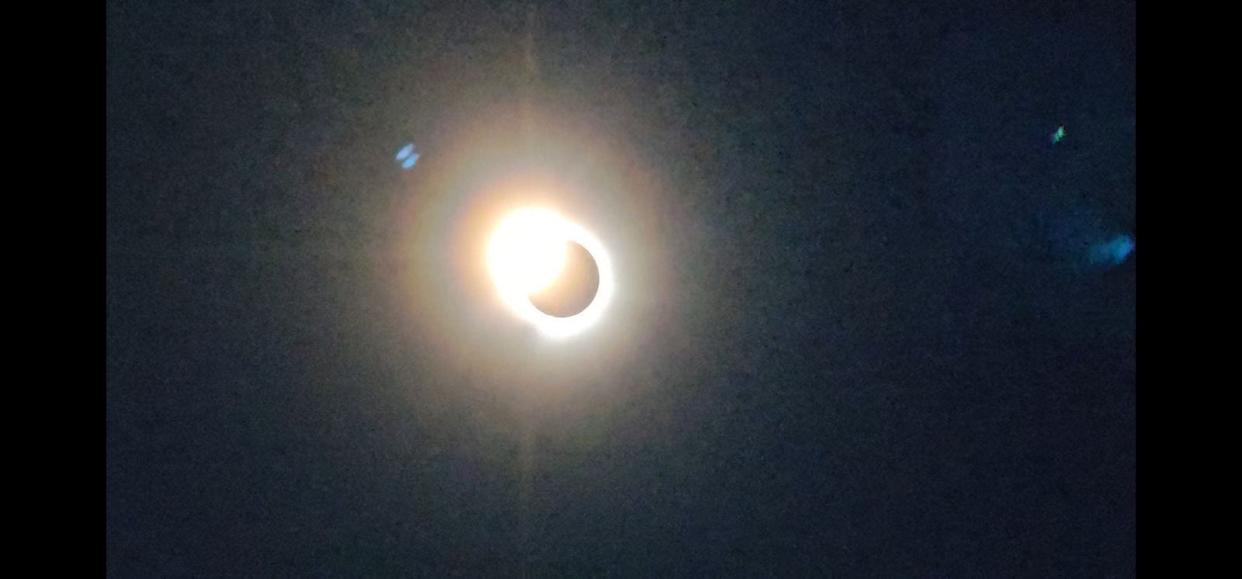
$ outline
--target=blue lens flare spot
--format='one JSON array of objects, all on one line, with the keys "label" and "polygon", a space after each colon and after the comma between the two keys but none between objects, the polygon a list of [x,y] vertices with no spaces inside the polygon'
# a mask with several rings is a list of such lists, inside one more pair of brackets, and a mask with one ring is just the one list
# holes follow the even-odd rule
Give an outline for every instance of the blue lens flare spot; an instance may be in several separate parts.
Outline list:
[{"label": "blue lens flare spot", "polygon": [[415,165],[420,156],[416,151],[413,143],[408,143],[400,148],[396,154],[395,159],[404,170],[409,170]]},{"label": "blue lens flare spot", "polygon": [[1107,241],[1096,244],[1091,248],[1089,259],[1093,264],[1107,266],[1114,266],[1122,264],[1135,249],[1135,241],[1131,236],[1122,234]]},{"label": "blue lens flare spot", "polygon": [[1064,139],[1066,135],[1066,131],[1064,126],[1059,126],[1056,130],[1051,137],[1051,143],[1055,145],[1060,142]]}]

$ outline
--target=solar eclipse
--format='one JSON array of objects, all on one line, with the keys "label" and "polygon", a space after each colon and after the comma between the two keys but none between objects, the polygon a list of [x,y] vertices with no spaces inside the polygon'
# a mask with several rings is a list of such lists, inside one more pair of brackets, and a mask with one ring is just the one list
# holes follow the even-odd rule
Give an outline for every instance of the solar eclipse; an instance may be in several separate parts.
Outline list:
[{"label": "solar eclipse", "polygon": [[614,276],[610,259],[601,241],[586,228],[551,210],[538,208],[522,208],[510,213],[501,220],[492,233],[487,249],[487,266],[498,295],[509,311],[548,337],[564,338],[577,334],[598,323],[614,294]]}]

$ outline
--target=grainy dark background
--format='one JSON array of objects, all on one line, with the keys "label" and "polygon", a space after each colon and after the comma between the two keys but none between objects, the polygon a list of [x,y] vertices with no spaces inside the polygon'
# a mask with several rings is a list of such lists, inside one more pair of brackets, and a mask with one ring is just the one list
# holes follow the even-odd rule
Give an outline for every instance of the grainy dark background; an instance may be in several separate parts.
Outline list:
[{"label": "grainy dark background", "polygon": [[[117,2],[108,3],[107,505],[109,574],[118,577],[177,576],[1132,576],[1135,572],[1135,257],[1110,271],[1082,266],[1078,244],[1112,232],[1135,233],[1135,10],[1128,2],[540,2]],[[397,319],[376,296],[391,290],[376,255],[398,234],[387,214],[400,204],[402,176],[390,157],[404,138],[422,139],[419,171],[435,172],[436,139],[480,109],[512,105],[516,94],[570,117],[602,119],[667,187],[656,199],[671,307],[659,330],[643,336],[635,367],[599,378],[633,393],[535,418],[470,375],[415,355],[421,344],[390,341]],[[1048,137],[1061,124],[1068,138],[1053,146]],[[536,76],[525,66],[529,38]]]}]

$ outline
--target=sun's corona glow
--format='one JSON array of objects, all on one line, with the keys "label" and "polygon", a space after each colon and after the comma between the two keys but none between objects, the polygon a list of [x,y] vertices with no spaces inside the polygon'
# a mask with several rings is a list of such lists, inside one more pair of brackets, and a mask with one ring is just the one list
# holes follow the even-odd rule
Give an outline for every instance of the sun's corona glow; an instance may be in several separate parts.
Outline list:
[{"label": "sun's corona glow", "polygon": [[[519,318],[530,323],[547,336],[561,338],[579,333],[597,322],[613,295],[613,274],[610,260],[600,241],[583,227],[550,210],[528,208],[514,211],[501,220],[491,237],[487,251],[488,268],[501,300]],[[565,265],[567,242],[575,242],[587,250],[595,260],[599,270],[599,288],[594,299],[582,312],[570,317],[559,318],[542,313],[530,300],[530,295],[555,281]]]}]

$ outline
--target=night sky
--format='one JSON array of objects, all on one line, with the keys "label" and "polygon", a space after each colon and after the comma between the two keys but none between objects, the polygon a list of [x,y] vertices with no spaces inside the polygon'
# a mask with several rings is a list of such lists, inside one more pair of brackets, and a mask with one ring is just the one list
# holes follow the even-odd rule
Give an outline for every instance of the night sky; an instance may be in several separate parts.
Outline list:
[{"label": "night sky", "polygon": [[[1092,260],[1092,246],[1135,231],[1135,12],[1133,2],[534,2],[114,2],[107,11],[107,551],[109,576],[1121,577],[1135,575],[1135,252],[1116,265]],[[601,319],[599,330],[552,348],[502,316],[486,316],[454,267],[451,228],[466,221],[486,184],[527,169],[565,184],[618,261],[618,315]],[[421,156],[407,172],[393,158],[407,141]]]}]

